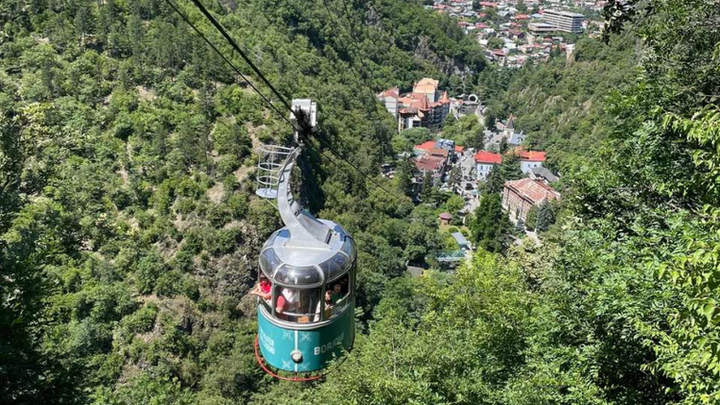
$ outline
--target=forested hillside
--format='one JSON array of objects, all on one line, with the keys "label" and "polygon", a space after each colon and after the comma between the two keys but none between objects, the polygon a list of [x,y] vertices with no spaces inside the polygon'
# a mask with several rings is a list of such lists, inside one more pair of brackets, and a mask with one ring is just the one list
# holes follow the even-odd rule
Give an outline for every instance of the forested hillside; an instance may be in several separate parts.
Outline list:
[{"label": "forested hillside", "polygon": [[[307,154],[308,202],[314,212],[345,225],[359,243],[357,337],[354,349],[318,383],[279,383],[262,373],[253,359],[254,300],[244,296],[255,281],[258,248],[279,222],[273,207],[253,197],[253,146],[262,140],[285,139],[291,132],[161,0],[53,1],[6,0],[0,3],[0,354],[0,403],[148,404],[711,404],[720,402],[718,311],[720,104],[720,8],[715,0],[608,1],[610,42],[582,41],[570,63],[563,58],[507,76],[486,69],[479,49],[447,18],[428,13],[415,1],[377,0],[372,2],[261,0],[207,4],[286,97],[311,97],[321,106],[318,134],[363,170],[374,173],[388,151],[394,123],[373,104],[371,91],[398,85],[405,88],[418,78],[432,75],[458,90],[471,85],[487,98],[498,117],[514,111],[531,134],[530,143],[547,148],[573,191],[563,198],[568,211],[538,247],[528,242],[502,253],[478,252],[454,274],[430,270],[424,278],[404,278],[406,260],[419,261],[444,244],[437,231],[436,206],[412,203],[395,183],[394,197],[370,185],[342,162],[332,162],[312,143]],[[214,41],[219,39],[188,2],[179,5]]]},{"label": "forested hillside", "polygon": [[609,31],[622,31],[624,22],[630,22],[642,44],[639,70],[631,84],[602,102],[613,122],[595,156],[589,155],[567,175],[576,193],[569,198],[572,212],[540,247],[525,245],[511,250],[506,257],[480,253],[454,277],[437,272],[420,280],[397,279],[378,307],[376,320],[345,363],[338,367],[319,388],[282,395],[279,389],[260,397],[263,403],[363,403],[391,404],[426,403],[512,404],[712,404],[720,402],[718,354],[718,251],[718,218],[720,203],[717,193],[720,122],[720,33],[716,28],[720,10],[714,0],[661,0],[639,3],[636,14],[631,2],[609,2],[616,10]]},{"label": "forested hillside", "polygon": [[[253,300],[244,296],[256,280],[258,247],[280,225],[274,207],[253,197],[253,148],[262,140],[289,138],[291,131],[162,0],[46,1],[11,0],[0,3],[0,146],[0,263],[0,403],[243,403],[270,382],[255,364],[251,348],[255,330]],[[207,4],[286,98],[313,98],[321,108],[318,134],[364,171],[373,172],[382,160],[393,125],[387,116],[377,115],[373,91],[392,84],[405,86],[429,74],[447,81],[460,73],[471,83],[485,65],[478,49],[449,19],[431,15],[415,2],[382,1],[350,7],[339,1],[308,2],[255,0]],[[406,260],[421,260],[438,245],[434,210],[415,206],[399,193],[396,198],[366,187],[358,173],[324,158],[311,146],[308,151],[312,210],[345,225],[360,245],[358,319],[367,319],[389,280],[404,273]],[[228,56],[233,54],[188,1],[178,5]],[[245,69],[238,55],[234,62]]]}]

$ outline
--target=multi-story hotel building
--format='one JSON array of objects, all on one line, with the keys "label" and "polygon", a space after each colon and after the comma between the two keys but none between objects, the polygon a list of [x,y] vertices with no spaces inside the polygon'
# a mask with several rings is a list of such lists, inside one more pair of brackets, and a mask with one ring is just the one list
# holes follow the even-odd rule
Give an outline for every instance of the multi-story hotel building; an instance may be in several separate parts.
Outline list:
[{"label": "multi-story hotel building", "polygon": [[546,23],[551,25],[557,29],[555,30],[571,33],[583,33],[583,24],[584,16],[581,14],[565,11],[561,11],[546,9],[543,13],[543,18]]}]

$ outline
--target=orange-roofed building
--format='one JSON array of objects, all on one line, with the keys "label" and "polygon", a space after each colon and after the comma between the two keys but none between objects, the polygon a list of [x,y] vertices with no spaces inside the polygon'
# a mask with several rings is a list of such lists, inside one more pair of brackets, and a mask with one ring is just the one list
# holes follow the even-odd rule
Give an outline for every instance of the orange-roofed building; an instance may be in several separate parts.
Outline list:
[{"label": "orange-roofed building", "polygon": [[542,167],[546,159],[546,152],[542,151],[528,151],[524,150],[521,146],[517,146],[513,152],[520,157],[521,164],[521,168],[522,172],[526,174],[531,172],[532,168]]},{"label": "orange-roofed building", "polygon": [[443,175],[446,167],[446,159],[439,157],[432,156],[426,155],[422,155],[414,160],[415,166],[419,173],[419,174],[423,175],[427,172],[430,172],[434,178],[440,179]]},{"label": "orange-roofed building", "polygon": [[421,153],[430,153],[430,151],[436,148],[436,141],[427,141],[422,144],[414,146],[414,150]]},{"label": "orange-roofed building", "polygon": [[451,101],[445,91],[441,97],[438,89],[439,81],[431,78],[423,78],[414,85],[412,93],[400,94],[398,88],[389,89],[379,94],[378,98],[385,103],[386,109],[396,117],[398,122],[398,131],[418,127],[423,127],[436,130],[441,128],[445,118],[449,114]]},{"label": "orange-roofed building", "polygon": [[413,89],[413,93],[418,94],[422,94],[426,96],[427,100],[431,103],[435,102],[437,100],[437,96],[439,81],[434,79],[428,78],[423,78],[414,85]]},{"label": "orange-roofed building", "polygon": [[478,180],[485,180],[494,166],[499,165],[502,161],[502,156],[499,154],[486,151],[478,151],[474,156],[476,164],[476,176]]},{"label": "orange-roofed building", "polygon": [[534,206],[538,206],[545,201],[560,200],[560,194],[556,191],[543,180],[537,179],[524,178],[519,180],[509,181],[505,182],[503,190],[502,207],[509,215],[511,221],[515,222],[519,219],[526,220],[528,211]]}]

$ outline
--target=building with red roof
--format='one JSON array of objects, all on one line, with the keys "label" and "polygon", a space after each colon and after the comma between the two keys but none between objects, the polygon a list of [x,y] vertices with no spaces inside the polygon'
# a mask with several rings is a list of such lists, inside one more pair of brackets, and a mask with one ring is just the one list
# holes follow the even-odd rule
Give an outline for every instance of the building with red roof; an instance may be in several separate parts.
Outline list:
[{"label": "building with red roof", "polygon": [[432,173],[434,177],[441,177],[444,172],[446,160],[445,158],[426,155],[422,155],[414,160],[415,168],[424,175],[428,171]]},{"label": "building with red roof", "polygon": [[432,149],[431,149],[429,153],[430,156],[442,158],[447,159],[449,155],[449,150],[444,148],[436,147]]},{"label": "building with red roof", "polygon": [[519,180],[509,181],[505,182],[503,190],[502,207],[509,215],[511,221],[515,222],[519,219],[526,220],[528,211],[534,206],[538,206],[546,201],[560,200],[560,194],[550,186],[543,180],[537,179],[525,178]]},{"label": "building with red roof", "polygon": [[432,149],[436,148],[436,141],[427,141],[419,145],[415,145],[414,148],[415,151],[421,153],[429,153]]},{"label": "building with red roof", "polygon": [[440,214],[439,217],[441,224],[446,225],[448,225],[451,220],[452,220],[452,216],[451,214],[447,212],[444,212]]},{"label": "building with red roof", "polygon": [[513,153],[520,157],[521,165],[521,169],[523,173],[529,173],[533,168],[542,167],[546,159],[546,152],[542,151],[525,151],[520,145],[514,149]]},{"label": "building with red roof", "polygon": [[396,89],[390,89],[383,92],[377,97],[384,101],[387,109],[390,113],[396,112],[395,115],[398,121],[398,131],[416,127],[424,127],[432,129],[440,129],[446,116],[449,114],[451,101],[446,92],[440,93],[438,89],[439,81],[431,78],[424,78],[414,84],[412,93],[398,95]]},{"label": "building with red roof", "polygon": [[474,156],[476,164],[476,178],[479,180],[485,180],[494,166],[499,165],[502,161],[502,156],[499,154],[486,151],[478,151]]}]

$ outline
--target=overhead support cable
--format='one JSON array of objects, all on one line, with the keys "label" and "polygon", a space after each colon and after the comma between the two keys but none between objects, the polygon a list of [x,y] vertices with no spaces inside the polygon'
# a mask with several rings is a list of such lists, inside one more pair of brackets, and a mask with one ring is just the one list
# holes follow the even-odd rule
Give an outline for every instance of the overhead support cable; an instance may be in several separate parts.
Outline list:
[{"label": "overhead support cable", "polygon": [[[378,108],[376,96],[372,86],[373,78],[370,69],[361,54],[361,46],[357,37],[359,34],[353,29],[354,23],[351,18],[346,1],[342,0],[345,17],[350,28],[350,38],[354,43],[357,54],[353,55],[353,52],[347,51],[351,59],[350,65],[358,74],[362,83],[370,92],[370,103],[376,116],[373,121],[371,112],[368,115],[375,127],[376,134],[379,138],[383,132],[380,128],[378,121],[382,121],[382,115]],[[321,0],[329,16],[329,20],[338,38],[341,36],[338,26],[334,20],[336,17],[328,5],[328,0]],[[360,68],[355,67],[355,60],[359,60]],[[372,39],[368,30],[368,38]]]},{"label": "overhead support cable", "polygon": [[[252,82],[249,78],[245,75],[220,51],[189,19],[173,2],[172,0],[165,0],[175,12],[200,36],[223,60],[227,64],[231,67],[231,69],[239,75],[263,100],[267,104],[284,120],[294,128],[296,127],[288,118],[285,114],[278,109]],[[288,109],[292,112],[291,108]]]},{"label": "overhead support cable", "polygon": [[[227,64],[262,98],[264,102],[270,106],[279,116],[289,124],[303,136],[302,140],[310,140],[306,136],[305,128],[300,128],[295,124],[252,83],[245,74],[244,74],[207,38],[171,0],[165,0],[171,7],[221,58]],[[296,119],[301,126],[305,122],[303,114],[292,109],[292,108],[284,98],[269,81],[256,65],[251,61],[227,32],[221,24],[214,18],[199,0],[191,0],[222,35],[232,47],[250,66],[287,109]],[[383,186],[377,181],[341,154],[326,141],[320,138],[314,138],[334,155],[386,193],[396,199],[398,196]],[[327,153],[322,154],[337,164]],[[378,107],[373,103],[376,109]]]},{"label": "overhead support cable", "polygon": [[[253,62],[240,48],[233,38],[228,33],[225,29],[205,7],[199,0],[191,0],[200,10],[205,16],[225,38],[237,53],[238,52],[245,61],[276,96],[294,116],[296,113],[285,99],[279,92],[270,82]],[[296,116],[297,120],[301,117]]]}]

